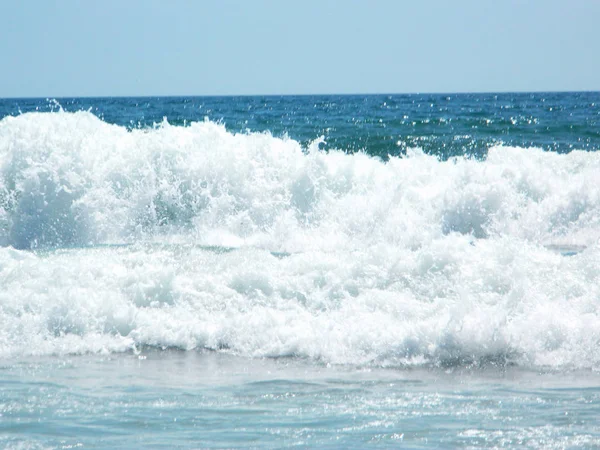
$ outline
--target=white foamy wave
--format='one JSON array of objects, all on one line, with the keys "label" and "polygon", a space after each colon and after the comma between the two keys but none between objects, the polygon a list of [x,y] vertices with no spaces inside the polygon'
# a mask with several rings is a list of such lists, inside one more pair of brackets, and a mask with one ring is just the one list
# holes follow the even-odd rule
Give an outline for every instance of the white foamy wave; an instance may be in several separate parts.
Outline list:
[{"label": "white foamy wave", "polygon": [[[600,368],[600,316],[599,312],[600,236],[600,154],[575,151],[565,156],[534,149],[495,147],[483,161],[458,158],[442,162],[417,150],[385,163],[368,155],[318,151],[318,141],[305,150],[295,141],[258,133],[232,134],[210,121],[177,128],[165,123],[155,129],[129,131],[103,122],[88,112],[11,116],[0,121],[0,244],[0,356],[118,351],[150,346],[225,350],[248,356],[303,356],[335,363],[370,364],[438,364],[502,360],[533,366]],[[45,249],[32,253],[13,249]]]}]

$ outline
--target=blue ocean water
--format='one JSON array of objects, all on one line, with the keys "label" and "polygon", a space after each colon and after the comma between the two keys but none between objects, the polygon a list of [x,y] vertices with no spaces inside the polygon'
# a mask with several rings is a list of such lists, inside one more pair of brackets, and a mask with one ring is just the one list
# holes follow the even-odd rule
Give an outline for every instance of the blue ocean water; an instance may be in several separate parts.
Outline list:
[{"label": "blue ocean water", "polygon": [[0,446],[7,448],[362,448],[366,447],[445,448],[600,448],[600,152],[600,93],[576,93],[243,97],[0,99]]}]

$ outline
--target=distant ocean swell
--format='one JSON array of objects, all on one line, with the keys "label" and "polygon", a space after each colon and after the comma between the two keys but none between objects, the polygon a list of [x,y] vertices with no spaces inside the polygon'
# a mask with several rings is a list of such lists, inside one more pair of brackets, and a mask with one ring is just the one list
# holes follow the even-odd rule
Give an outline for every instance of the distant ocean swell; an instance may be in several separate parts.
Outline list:
[{"label": "distant ocean swell", "polygon": [[0,122],[0,357],[137,350],[146,346],[227,351],[246,356],[301,356],[329,363],[409,366],[496,363],[512,363],[532,367],[600,369],[600,279],[600,153],[577,151],[562,155],[533,148],[491,147],[485,159],[453,158],[444,161],[415,149],[385,162],[367,154],[319,150],[319,140],[305,147],[295,140],[272,137],[269,133],[232,133],[212,122],[131,130],[104,122],[89,112],[26,113]]}]

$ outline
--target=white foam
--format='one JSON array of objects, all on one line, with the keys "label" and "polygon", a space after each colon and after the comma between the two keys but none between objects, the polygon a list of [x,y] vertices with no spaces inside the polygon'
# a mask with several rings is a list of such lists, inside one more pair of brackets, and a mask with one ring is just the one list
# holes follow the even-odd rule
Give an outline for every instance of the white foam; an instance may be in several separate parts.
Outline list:
[{"label": "white foam", "polygon": [[[0,356],[122,351],[146,345],[222,349],[250,356],[298,355],[335,363],[418,364],[508,359],[529,366],[600,368],[600,317],[598,309],[600,262],[600,192],[597,181],[600,154],[574,151],[566,156],[534,149],[494,147],[484,161],[459,158],[443,161],[415,150],[385,163],[368,155],[318,151],[318,142],[303,150],[298,142],[262,134],[232,134],[211,121],[178,128],[165,123],[155,129],[130,131],[101,121],[90,112],[25,114],[0,120],[0,244],[0,346]],[[95,246],[109,243],[133,243],[129,246],[65,249],[71,246]],[[10,248],[60,248],[35,253]],[[227,252],[206,246],[234,247]]]}]

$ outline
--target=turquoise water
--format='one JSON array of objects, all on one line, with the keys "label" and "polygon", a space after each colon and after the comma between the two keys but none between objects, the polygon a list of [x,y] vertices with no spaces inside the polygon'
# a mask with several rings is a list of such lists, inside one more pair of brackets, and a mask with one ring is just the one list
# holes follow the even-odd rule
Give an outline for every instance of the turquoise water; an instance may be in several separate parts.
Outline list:
[{"label": "turquoise water", "polygon": [[366,446],[419,448],[508,447],[568,448],[597,446],[600,433],[598,420],[600,393],[598,376],[587,372],[567,373],[531,373],[514,368],[418,370],[359,367],[334,367],[291,359],[248,359],[214,353],[149,350],[144,356],[126,355],[37,358],[5,364],[2,368],[2,445],[29,448],[153,448],[160,447],[187,448],[268,448],[277,447],[362,448]]},{"label": "turquoise water", "polygon": [[0,446],[8,448],[362,448],[366,447],[445,448],[600,448],[600,303],[600,105],[600,93],[539,93],[523,94],[164,98],[0,99]]}]

